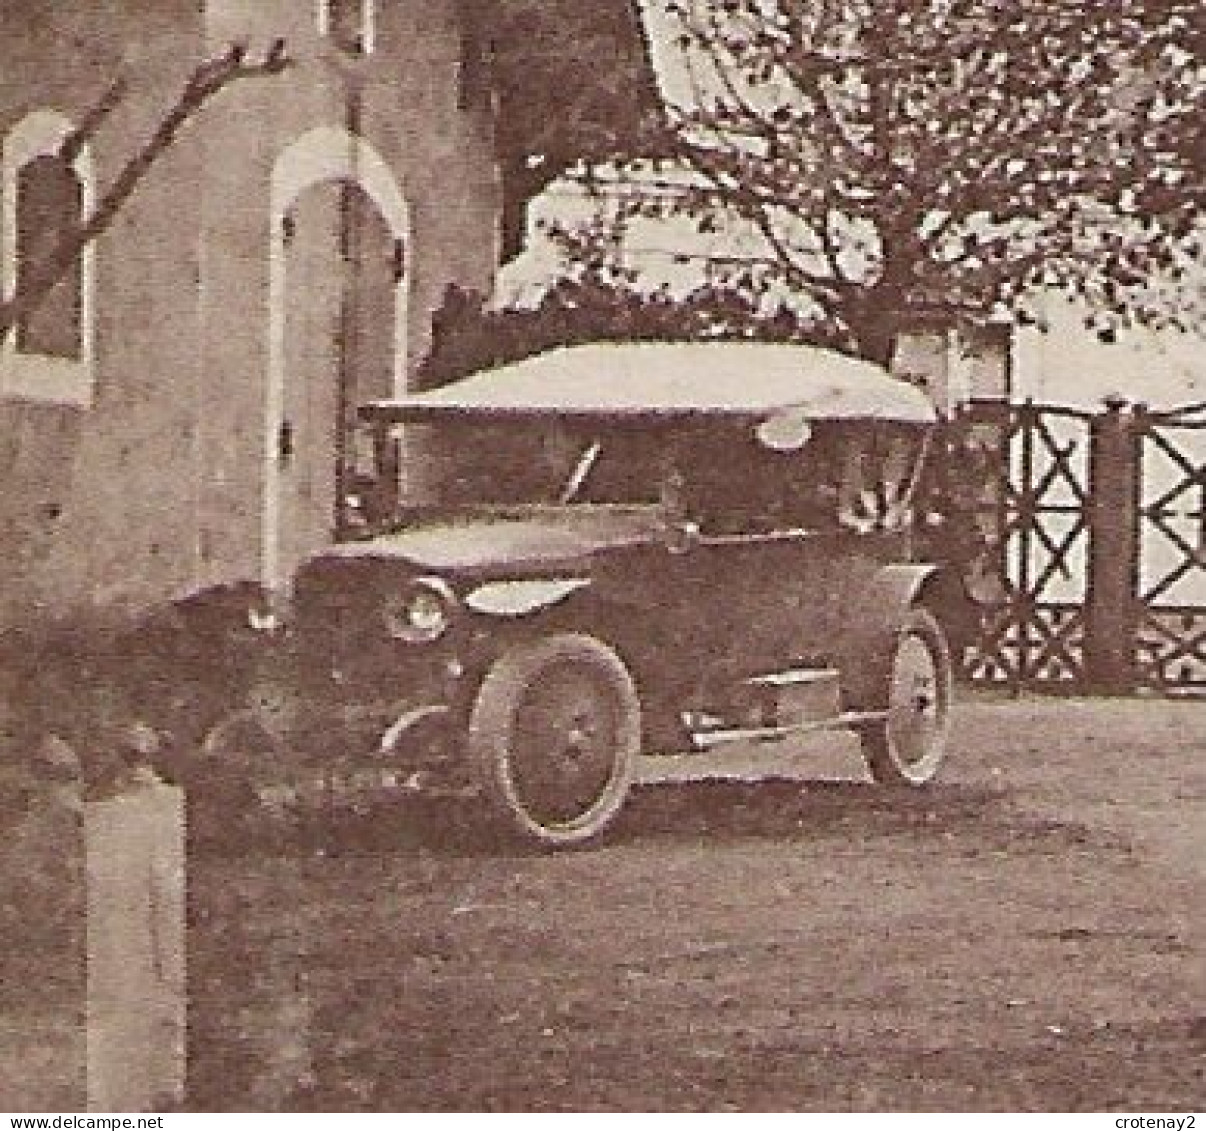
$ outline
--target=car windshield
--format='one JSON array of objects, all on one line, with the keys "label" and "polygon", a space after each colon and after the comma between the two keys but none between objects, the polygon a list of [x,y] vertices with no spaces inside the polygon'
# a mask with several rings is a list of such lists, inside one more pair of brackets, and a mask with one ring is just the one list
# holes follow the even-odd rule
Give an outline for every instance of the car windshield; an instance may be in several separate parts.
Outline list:
[{"label": "car windshield", "polygon": [[677,439],[673,461],[681,480],[681,510],[705,532],[734,533],[767,530],[820,530],[840,528],[862,532],[899,529],[909,524],[918,467],[924,451],[926,429],[886,422],[825,421],[807,426],[796,444],[769,445],[764,429],[702,427]]},{"label": "car windshield", "polygon": [[[656,440],[647,434],[610,430],[570,429],[555,421],[514,422],[458,428],[457,447],[443,473],[441,497],[452,503],[486,506],[655,503],[657,499],[661,458]],[[448,429],[436,433],[447,441]]]},{"label": "car windshield", "polygon": [[[662,440],[642,430],[568,428],[556,420],[481,421],[435,425],[408,425],[401,433],[403,447],[423,469],[422,483],[409,492],[406,509],[448,512],[508,511],[529,506],[616,505],[652,505],[658,502],[665,460]],[[345,478],[345,529],[349,534],[373,525],[382,500],[390,495],[389,483],[397,478],[398,434],[385,441],[365,430],[348,450],[354,462]]]},{"label": "car windshield", "polygon": [[[797,447],[778,449],[767,446],[750,422],[682,424],[668,428],[592,427],[545,419],[479,420],[405,426],[403,444],[424,469],[421,510],[447,512],[500,512],[535,506],[648,505],[668,502],[705,530],[726,531],[844,527],[857,530],[888,529],[906,525],[916,467],[924,442],[924,429],[880,422],[824,422],[811,426]],[[354,479],[353,513],[383,479],[377,450],[378,471],[369,472],[375,458],[369,456]],[[396,476],[396,455],[383,477]]]}]

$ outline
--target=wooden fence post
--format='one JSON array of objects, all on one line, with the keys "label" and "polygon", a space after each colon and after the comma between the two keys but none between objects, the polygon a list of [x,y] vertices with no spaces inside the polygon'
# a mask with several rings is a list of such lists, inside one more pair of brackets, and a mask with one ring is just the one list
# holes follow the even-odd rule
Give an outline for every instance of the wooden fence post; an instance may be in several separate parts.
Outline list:
[{"label": "wooden fence post", "polygon": [[1090,431],[1088,576],[1085,603],[1085,634],[1084,657],[1086,690],[1101,694],[1129,694],[1135,690],[1137,678],[1139,512],[1141,483],[1141,426],[1136,414],[1126,410],[1122,401],[1109,401],[1105,411],[1091,421]]}]

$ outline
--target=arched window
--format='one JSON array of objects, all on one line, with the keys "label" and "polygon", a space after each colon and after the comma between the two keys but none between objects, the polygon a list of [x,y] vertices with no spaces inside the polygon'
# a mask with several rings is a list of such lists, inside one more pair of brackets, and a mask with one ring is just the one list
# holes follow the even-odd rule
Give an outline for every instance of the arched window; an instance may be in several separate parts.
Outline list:
[{"label": "arched window", "polygon": [[[41,276],[45,274],[61,241],[79,226],[82,218],[83,185],[70,163],[59,156],[45,155],[35,158],[18,171],[16,187],[16,295],[27,294],[42,285]],[[79,361],[82,356],[82,304],[83,256],[81,248],[67,265],[55,269],[59,277],[41,299],[18,320],[15,329],[17,351]]]},{"label": "arched window", "polygon": [[[88,146],[68,145],[75,128],[69,120],[52,110],[37,110],[21,121],[2,140],[0,166],[0,288],[6,300],[18,299],[18,318],[1,340],[0,393],[41,401],[85,405],[91,400],[93,368],[95,245],[89,242],[64,260],[59,257],[94,205],[94,173]],[[34,295],[34,302],[22,309],[21,295]]]},{"label": "arched window", "polygon": [[318,0],[318,27],[320,35],[330,39],[335,46],[349,54],[364,55],[373,53],[375,42],[375,0]]}]

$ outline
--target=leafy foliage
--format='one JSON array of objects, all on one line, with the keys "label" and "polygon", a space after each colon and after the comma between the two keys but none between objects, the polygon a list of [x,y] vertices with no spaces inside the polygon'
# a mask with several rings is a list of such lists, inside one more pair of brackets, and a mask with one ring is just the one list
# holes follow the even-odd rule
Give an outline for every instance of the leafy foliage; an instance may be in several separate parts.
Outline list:
[{"label": "leafy foliage", "polygon": [[[640,33],[641,21],[632,0],[611,0],[586,6],[573,0],[461,0],[467,26],[489,42],[493,87],[500,101],[496,131],[503,154],[523,154],[537,174],[547,165],[614,153],[620,138],[637,128],[641,115],[657,104],[655,80]],[[536,106],[559,107],[556,113],[532,113]]]},{"label": "leafy foliage", "polygon": [[[644,114],[655,112],[659,98],[635,0],[606,0],[588,5],[574,0],[458,0],[465,37],[461,77],[462,101],[488,105],[503,189],[503,248],[506,259],[522,250],[528,202],[578,160],[604,160],[626,152]],[[556,108],[553,112],[532,112],[534,108]]]},{"label": "leafy foliage", "polygon": [[418,377],[425,387],[439,385],[482,369],[515,361],[556,347],[602,340],[657,341],[716,339],[749,339],[825,343],[814,330],[786,308],[765,316],[753,301],[736,291],[702,286],[682,298],[663,292],[644,294],[631,286],[623,276],[589,268],[578,278],[560,280],[534,309],[497,309],[487,306],[483,295],[450,287],[433,321],[433,343]]},{"label": "leafy foliage", "polygon": [[131,773],[148,766],[173,779],[212,723],[241,702],[264,650],[263,637],[248,625],[248,610],[258,605],[256,588],[251,582],[204,590],[140,616],[71,617],[50,623],[39,621],[0,636],[0,815],[4,809],[6,769],[33,776],[79,780],[87,796],[105,796],[120,789]]},{"label": "leafy foliage", "polygon": [[777,0],[663,0],[678,40],[682,93],[646,146],[659,160],[621,169],[620,221],[690,215],[704,233],[737,224],[755,231],[767,253],[728,271],[728,285],[750,296],[785,282],[864,354],[884,358],[896,318],[934,304],[983,310],[1002,302],[1016,308],[1032,288],[1060,286],[1115,314],[1147,320],[1175,317],[1158,279],[1177,281],[1201,250],[1206,72],[1202,48],[1206,32],[1196,0]]}]

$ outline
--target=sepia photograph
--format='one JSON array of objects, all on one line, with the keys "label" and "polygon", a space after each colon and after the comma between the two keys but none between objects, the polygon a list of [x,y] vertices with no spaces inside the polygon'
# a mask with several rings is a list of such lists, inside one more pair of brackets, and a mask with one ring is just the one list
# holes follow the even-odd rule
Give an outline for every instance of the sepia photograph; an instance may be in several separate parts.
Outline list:
[{"label": "sepia photograph", "polygon": [[810,1113],[834,1120],[922,1113],[1094,1114],[1097,1126],[1190,1129],[1206,1115],[1206,19],[1200,0],[0,0],[0,1111],[9,1127],[167,1127],[184,1115],[308,1113]]}]

